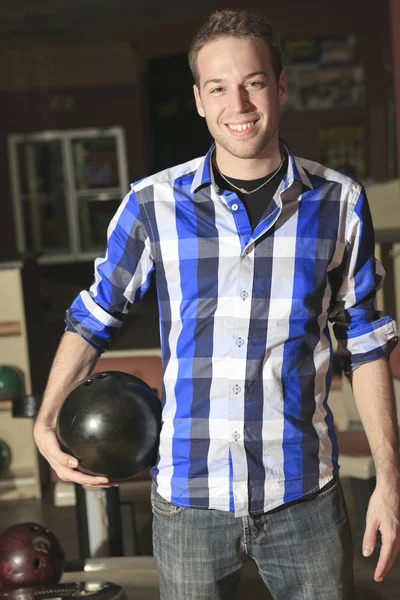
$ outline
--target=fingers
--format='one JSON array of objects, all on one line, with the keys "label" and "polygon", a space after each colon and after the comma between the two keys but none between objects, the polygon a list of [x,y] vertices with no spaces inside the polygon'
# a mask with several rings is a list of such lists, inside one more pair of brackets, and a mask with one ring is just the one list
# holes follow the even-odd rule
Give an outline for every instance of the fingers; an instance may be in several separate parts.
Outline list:
[{"label": "fingers", "polygon": [[62,466],[66,466],[68,465],[73,468],[77,466],[78,462],[74,457],[63,452],[61,449],[55,434],[52,430],[46,430],[41,432],[35,436],[35,440],[38,447],[43,456],[51,463],[54,469],[53,463]]},{"label": "fingers", "polygon": [[363,556],[367,557],[371,556],[375,548],[376,544],[376,540],[378,528],[378,524],[367,517],[366,529],[363,540],[362,548]]},{"label": "fingers", "polygon": [[56,468],[52,465],[56,465],[59,468],[64,467],[68,467],[72,469],[76,469],[79,464],[78,460],[74,457],[63,452],[57,447],[53,447],[48,450],[47,458],[54,468]]},{"label": "fingers", "polygon": [[386,488],[377,486],[370,499],[367,515],[365,535],[363,541],[363,552],[364,556],[370,556],[375,548],[378,529],[381,533],[382,543],[377,564],[374,575],[375,582],[381,582],[392,566],[400,548],[399,498],[398,489]]},{"label": "fingers", "polygon": [[74,457],[62,451],[60,447],[55,433],[51,430],[47,430],[41,434],[37,442],[39,449],[61,480],[67,482],[72,482],[80,484],[84,486],[99,487],[111,487],[115,485],[109,481],[106,477],[96,477],[84,474],[76,470],[78,466],[78,460]]},{"label": "fingers", "polygon": [[396,538],[394,537],[383,541],[378,562],[374,575],[374,580],[377,582],[381,582],[385,576],[390,570],[393,564],[397,554],[395,547]]},{"label": "fingers", "polygon": [[78,465],[78,461],[74,457],[63,452],[61,449],[55,434],[51,431],[47,431],[45,437],[40,445],[40,449],[42,453],[48,460],[63,466],[69,466],[74,468]]},{"label": "fingers", "polygon": [[84,486],[99,487],[112,487],[116,484],[109,482],[108,478],[87,475],[75,470],[68,467],[61,467],[56,473],[60,479],[66,482],[72,482],[80,484]]},{"label": "fingers", "polygon": [[93,485],[85,485],[84,487],[88,488],[97,489],[99,488],[106,489],[117,487],[119,487],[119,484],[117,483],[107,483],[109,484]]}]

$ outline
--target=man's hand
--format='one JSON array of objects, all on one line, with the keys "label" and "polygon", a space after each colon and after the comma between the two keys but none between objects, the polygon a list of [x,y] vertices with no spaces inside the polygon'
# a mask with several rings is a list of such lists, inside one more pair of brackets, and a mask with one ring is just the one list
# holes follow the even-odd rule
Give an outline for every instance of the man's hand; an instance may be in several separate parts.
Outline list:
[{"label": "man's hand", "polygon": [[63,452],[60,447],[57,438],[53,429],[37,424],[34,429],[34,440],[40,452],[49,463],[61,480],[67,482],[74,482],[86,486],[107,488],[116,486],[117,484],[110,483],[108,479],[103,477],[95,477],[84,474],[77,471],[78,461],[73,457]]},{"label": "man's hand", "polygon": [[381,534],[382,542],[379,559],[374,576],[375,581],[380,582],[384,578],[391,568],[400,549],[400,484],[394,475],[392,480],[386,485],[383,483],[378,484],[371,497],[367,513],[366,526],[363,542],[363,554],[367,557],[371,555],[375,549],[377,532],[379,530]]}]

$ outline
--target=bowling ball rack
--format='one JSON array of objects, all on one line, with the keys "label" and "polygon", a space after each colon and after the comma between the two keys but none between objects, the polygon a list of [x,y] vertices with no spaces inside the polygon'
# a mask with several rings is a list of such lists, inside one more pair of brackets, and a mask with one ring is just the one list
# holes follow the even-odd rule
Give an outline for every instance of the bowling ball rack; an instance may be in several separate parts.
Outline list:
[{"label": "bowling ball rack", "polygon": [[71,600],[75,598],[85,598],[89,597],[93,600],[123,600],[125,597],[123,590],[120,586],[107,582],[76,582],[74,583],[57,583],[52,585],[32,587],[20,588],[0,591],[0,600]]}]

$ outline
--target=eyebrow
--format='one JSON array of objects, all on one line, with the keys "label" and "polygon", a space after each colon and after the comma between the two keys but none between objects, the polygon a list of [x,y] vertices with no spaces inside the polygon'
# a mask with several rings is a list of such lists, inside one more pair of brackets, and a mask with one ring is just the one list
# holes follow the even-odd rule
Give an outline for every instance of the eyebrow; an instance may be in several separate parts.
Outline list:
[{"label": "eyebrow", "polygon": [[[265,71],[259,70],[261,71],[255,71],[248,74],[244,77],[245,80],[253,77],[258,75],[262,75],[266,77],[268,80],[268,75]],[[215,78],[213,79],[209,79],[204,82],[203,87],[204,89],[209,83],[217,84],[221,83],[225,80],[221,78]]]}]

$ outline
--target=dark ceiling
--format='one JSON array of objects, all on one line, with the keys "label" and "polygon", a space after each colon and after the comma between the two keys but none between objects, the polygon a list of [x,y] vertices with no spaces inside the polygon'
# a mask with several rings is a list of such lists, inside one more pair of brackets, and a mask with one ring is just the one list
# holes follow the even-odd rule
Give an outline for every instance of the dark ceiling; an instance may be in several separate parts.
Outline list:
[{"label": "dark ceiling", "polygon": [[124,38],[129,40],[129,32],[161,20],[167,23],[188,16],[206,12],[216,4],[210,0],[165,1],[161,0],[49,0],[0,0],[0,42],[1,46],[44,43],[55,40],[63,41]]}]

